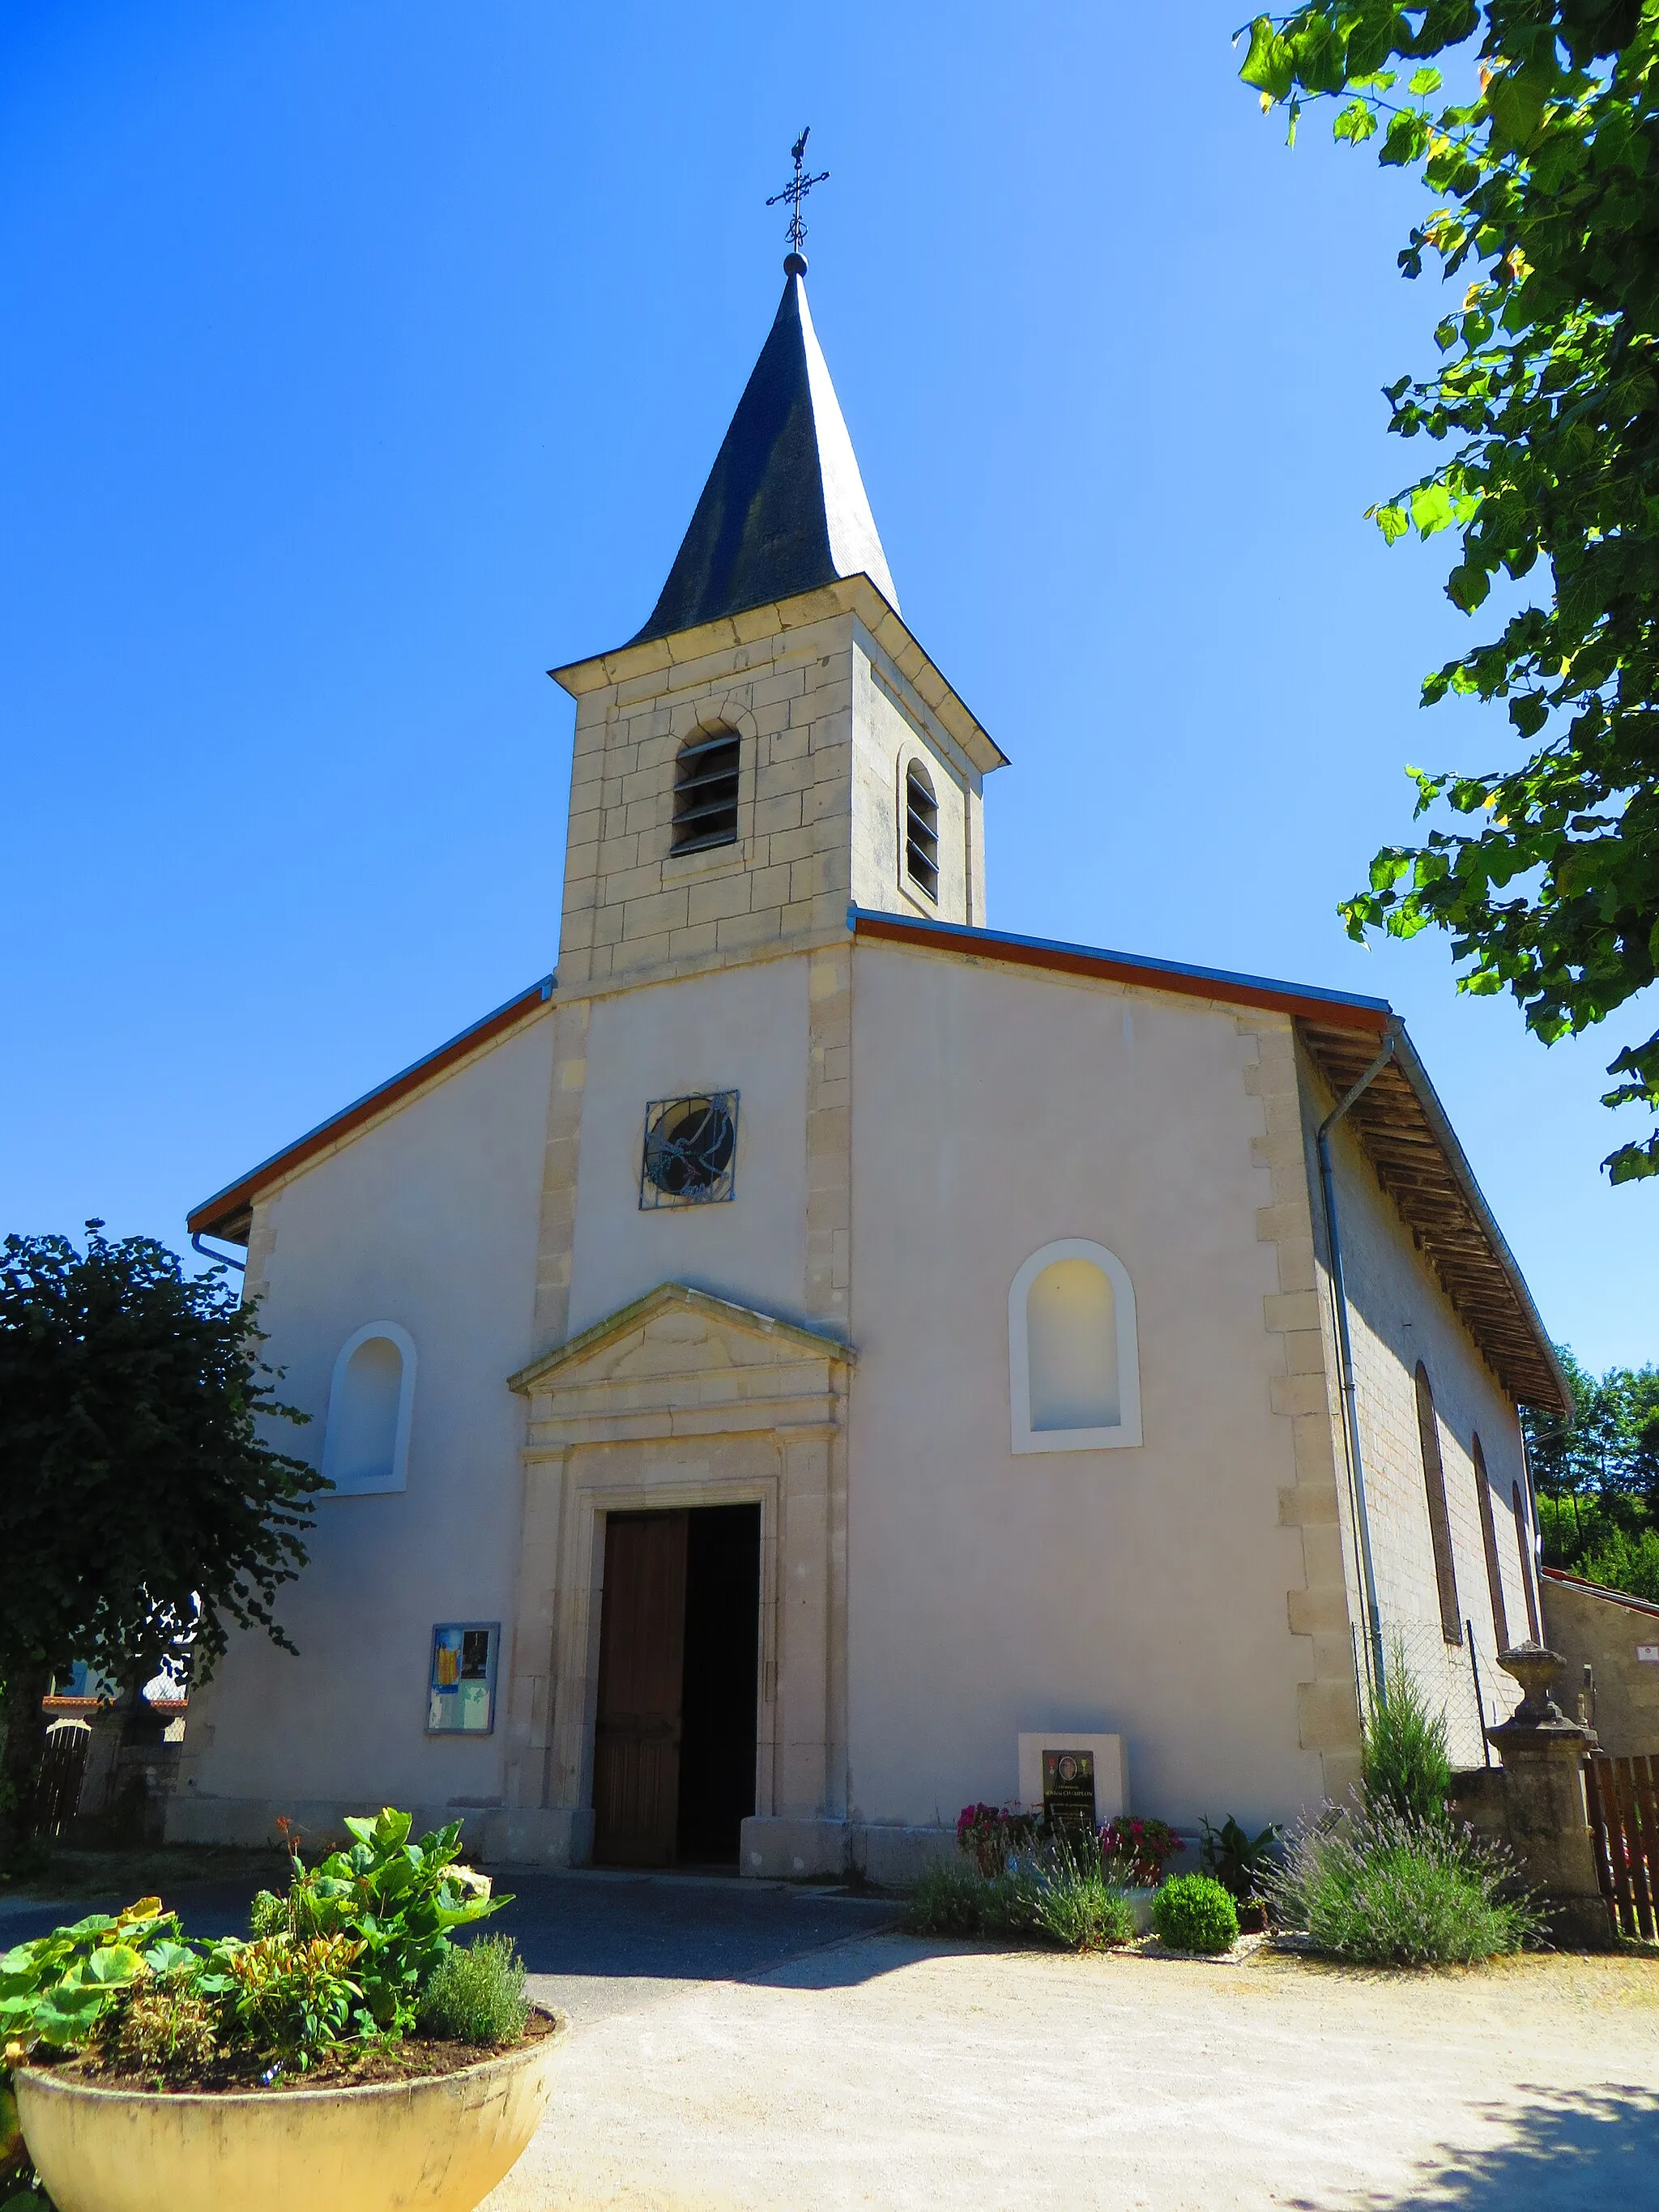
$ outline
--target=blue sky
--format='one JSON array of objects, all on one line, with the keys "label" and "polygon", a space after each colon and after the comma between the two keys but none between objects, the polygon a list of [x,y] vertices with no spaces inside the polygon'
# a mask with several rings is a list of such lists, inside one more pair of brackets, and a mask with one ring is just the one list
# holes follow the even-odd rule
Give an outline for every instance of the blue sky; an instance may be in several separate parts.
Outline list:
[{"label": "blue sky", "polygon": [[1407,831],[1407,763],[1483,766],[1510,749],[1502,718],[1462,702],[1419,714],[1419,676],[1476,633],[1443,599],[1441,548],[1384,547],[1362,510],[1416,471],[1416,454],[1385,437],[1382,383],[1429,360],[1438,289],[1394,275],[1417,189],[1306,123],[1294,154],[1235,79],[1237,3],[1133,11],[1093,5],[555,6],[547,0],[193,0],[51,8],[0,0],[0,805],[8,862],[0,1227],[75,1230],[88,1213],[181,1243],[185,1208],[554,965],[572,708],[544,669],[629,635],[650,609],[776,303],[784,226],[766,207],[802,122],[830,179],[809,202],[811,303],[908,621],[1013,760],[987,795],[992,925],[1388,995],[1404,1013],[1553,1330],[1594,1365],[1659,1358],[1659,1184],[1610,1191],[1596,1164],[1626,1129],[1596,1103],[1604,1066],[1638,1020],[1546,1054],[1508,1003],[1458,997],[1443,940],[1358,951],[1334,916],[1377,844]]}]

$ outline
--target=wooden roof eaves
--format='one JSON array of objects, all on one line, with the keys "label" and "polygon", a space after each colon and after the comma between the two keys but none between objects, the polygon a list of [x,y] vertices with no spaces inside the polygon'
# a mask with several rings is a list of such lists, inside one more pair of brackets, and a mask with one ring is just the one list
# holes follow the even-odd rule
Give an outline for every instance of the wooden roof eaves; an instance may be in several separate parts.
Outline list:
[{"label": "wooden roof eaves", "polygon": [[190,1233],[214,1235],[227,1242],[246,1243],[253,1201],[274,1183],[510,1030],[552,1001],[556,978],[551,974],[319,1124],[191,1211],[185,1220]]},{"label": "wooden roof eaves", "polygon": [[[1392,1060],[1351,1110],[1346,1121],[1400,1217],[1427,1254],[1446,1293],[1516,1401],[1571,1411],[1571,1394],[1531,1292],[1485,1197],[1443,1105],[1403,1026],[1397,1028]],[[1336,1098],[1344,1095],[1368,1064],[1347,1034],[1322,1045],[1318,1031],[1335,1026],[1304,1016],[1297,1024],[1304,1044]]]}]

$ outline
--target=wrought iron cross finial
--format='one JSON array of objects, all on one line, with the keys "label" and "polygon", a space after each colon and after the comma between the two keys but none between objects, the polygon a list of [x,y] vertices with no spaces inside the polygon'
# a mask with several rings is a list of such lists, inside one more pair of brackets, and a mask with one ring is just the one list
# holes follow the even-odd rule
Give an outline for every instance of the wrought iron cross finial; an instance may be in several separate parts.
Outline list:
[{"label": "wrought iron cross finial", "polygon": [[800,203],[816,184],[829,180],[829,171],[815,175],[803,175],[804,157],[811,126],[805,127],[791,149],[795,173],[790,184],[766,201],[768,208],[787,201],[792,209],[788,235],[792,257],[804,259],[802,249],[807,229],[801,218]]}]

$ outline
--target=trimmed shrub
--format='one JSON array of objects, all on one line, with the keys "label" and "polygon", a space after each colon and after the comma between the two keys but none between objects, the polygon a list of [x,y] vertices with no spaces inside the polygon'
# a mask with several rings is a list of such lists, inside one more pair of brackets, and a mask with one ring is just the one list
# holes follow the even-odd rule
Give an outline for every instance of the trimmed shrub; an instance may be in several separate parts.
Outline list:
[{"label": "trimmed shrub", "polygon": [[1357,1802],[1353,1812],[1339,1815],[1332,1808],[1292,1831],[1283,1865],[1267,1878],[1277,1919],[1289,1931],[1304,1933],[1316,1949],[1358,1963],[1401,1966],[1469,1964],[1517,1951],[1540,1935],[1543,1921],[1516,1880],[1514,1863],[1502,1847],[1482,1843],[1468,1828],[1455,1832],[1443,1811],[1428,1820],[1401,1812],[1386,1802]]},{"label": "trimmed shrub", "polygon": [[1231,1948],[1239,1933],[1235,1902],[1225,1888],[1210,1875],[1195,1874],[1174,1876],[1164,1884],[1152,1901],[1152,1915],[1154,1931],[1171,1948],[1196,1953],[1219,1953]]},{"label": "trimmed shrub", "polygon": [[1451,1779],[1445,1718],[1431,1709],[1425,1692],[1405,1662],[1403,1645],[1396,1639],[1383,1695],[1378,1698],[1364,1726],[1362,1747],[1362,1781],[1368,1802],[1388,1806],[1404,1819],[1446,1824],[1446,1799]]},{"label": "trimmed shrub", "polygon": [[1136,1932],[1133,1911],[1121,1888],[1105,1877],[1095,1851],[1087,1850],[1080,1861],[1063,1841],[1056,1843],[1048,1864],[1034,1871],[1027,1905],[1034,1928],[1056,1944],[1077,1952],[1095,1951],[1131,1941]]},{"label": "trimmed shrub", "polygon": [[465,1947],[452,1948],[439,1959],[422,1994],[418,2019],[420,2032],[431,2038],[492,2046],[514,2043],[522,2035],[530,2009],[525,1992],[525,1966],[509,1937],[483,1937]]},{"label": "trimmed shrub", "polygon": [[970,1863],[939,1863],[927,1866],[908,1889],[902,1922],[908,1933],[927,1936],[975,1936],[985,1932],[985,1897],[993,1884]]}]

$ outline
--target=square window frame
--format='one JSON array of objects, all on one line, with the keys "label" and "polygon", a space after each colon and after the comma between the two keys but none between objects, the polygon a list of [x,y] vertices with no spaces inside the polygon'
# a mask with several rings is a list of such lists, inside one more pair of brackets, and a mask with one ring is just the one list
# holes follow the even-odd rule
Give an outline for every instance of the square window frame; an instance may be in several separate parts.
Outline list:
[{"label": "square window frame", "polygon": [[[647,1102],[641,1142],[638,1205],[639,1211],[686,1211],[734,1200],[740,1126],[740,1091],[736,1088],[709,1087]],[[670,1110],[702,1099],[726,1110],[732,1129],[732,1158],[706,1189],[676,1194],[665,1192],[650,1180],[646,1166],[652,1133]]]}]

